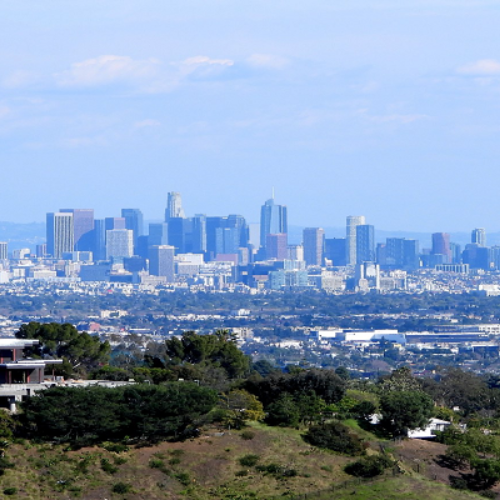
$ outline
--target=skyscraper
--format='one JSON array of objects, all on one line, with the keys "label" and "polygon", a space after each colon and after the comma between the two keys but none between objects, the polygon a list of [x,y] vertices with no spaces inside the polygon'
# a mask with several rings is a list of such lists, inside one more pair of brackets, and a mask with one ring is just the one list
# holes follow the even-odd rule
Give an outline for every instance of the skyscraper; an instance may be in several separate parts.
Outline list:
[{"label": "skyscraper", "polygon": [[181,197],[180,193],[176,192],[169,192],[167,199],[167,205],[165,213],[165,222],[168,223],[171,218],[185,218],[185,214],[182,205]]},{"label": "skyscraper", "polygon": [[287,207],[283,205],[276,205],[274,202],[274,198],[273,198],[266,201],[264,205],[261,207],[260,230],[260,245],[265,248],[267,241],[267,234],[288,234],[287,213]]},{"label": "skyscraper", "polygon": [[151,275],[158,276],[162,276],[166,277],[168,282],[174,282],[174,257],[175,249],[173,246],[165,245],[156,245],[149,248],[149,271]]},{"label": "skyscraper", "polygon": [[95,219],[94,222],[93,241],[93,245],[92,249],[94,256],[94,261],[105,260],[106,258],[106,225],[104,219]]},{"label": "skyscraper", "polygon": [[346,220],[346,265],[355,265],[357,261],[356,252],[356,227],[365,224],[365,216],[348,216]]},{"label": "skyscraper", "polygon": [[94,209],[61,209],[60,213],[69,213],[73,214],[74,240],[74,251],[92,251],[93,241],[94,217]]},{"label": "skyscraper", "polygon": [[122,259],[126,257],[132,257],[133,253],[133,231],[125,229],[113,229],[106,231],[106,255],[107,259]]},{"label": "skyscraper", "polygon": [[133,231],[133,236],[134,252],[136,253],[138,238],[143,235],[143,215],[141,209],[121,209],[121,215],[125,220],[125,228]]},{"label": "skyscraper", "polygon": [[484,228],[477,228],[473,230],[472,229],[471,238],[471,243],[476,244],[477,244],[482,247],[486,246],[486,233]]},{"label": "skyscraper", "polygon": [[6,242],[0,242],[0,260],[7,260],[8,258],[8,243]]},{"label": "skyscraper", "polygon": [[305,228],[303,232],[304,260],[308,266],[322,266],[324,255],[324,230],[321,228]]},{"label": "skyscraper", "polygon": [[443,263],[452,263],[452,258],[450,244],[450,235],[447,233],[432,233],[432,255],[443,255]]},{"label": "skyscraper", "polygon": [[74,235],[73,214],[68,212],[58,212],[54,213],[47,213],[46,220],[47,253],[57,259],[61,258],[64,252],[73,252],[74,248]]},{"label": "skyscraper", "polygon": [[328,260],[332,261],[333,266],[346,266],[346,238],[333,238],[331,239],[325,239],[325,256]]},{"label": "skyscraper", "polygon": [[284,234],[271,234],[267,235],[266,250],[266,258],[268,259],[283,260],[287,259],[288,251],[287,239],[287,235],[283,233]]},{"label": "skyscraper", "polygon": [[375,262],[375,246],[374,225],[368,225],[364,224],[362,225],[356,225],[356,260],[358,264],[365,262]]},{"label": "skyscraper", "polygon": [[149,226],[148,246],[153,246],[168,245],[168,225],[165,223],[150,223]]}]

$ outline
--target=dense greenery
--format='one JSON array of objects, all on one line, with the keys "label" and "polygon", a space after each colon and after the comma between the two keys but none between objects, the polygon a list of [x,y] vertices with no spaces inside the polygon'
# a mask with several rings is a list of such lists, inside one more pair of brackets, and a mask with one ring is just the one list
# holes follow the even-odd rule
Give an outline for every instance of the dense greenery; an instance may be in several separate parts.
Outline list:
[{"label": "dense greenery", "polygon": [[98,337],[92,336],[85,332],[79,332],[72,324],[46,323],[31,322],[22,325],[16,334],[16,338],[23,339],[35,339],[40,341],[39,345],[29,348],[27,354],[36,357],[50,356],[56,358],[62,358],[65,362],[62,368],[62,374],[69,376],[86,371],[109,362],[110,346],[108,342],[101,342]]},{"label": "dense greenery", "polygon": [[186,434],[200,416],[209,412],[217,403],[217,396],[214,391],[189,383],[176,382],[162,386],[145,386],[137,385],[114,388],[105,388],[96,386],[85,388],[51,388],[28,400],[22,405],[23,413],[21,417],[25,432],[30,436],[38,439],[68,442],[79,444],[88,444],[110,440],[122,440],[126,438],[155,441],[169,437],[180,437]]},{"label": "dense greenery", "polygon": [[325,448],[342,453],[350,455],[360,455],[365,449],[363,441],[353,434],[349,427],[339,422],[328,422],[311,426],[305,436],[305,439],[310,443],[321,448]]}]

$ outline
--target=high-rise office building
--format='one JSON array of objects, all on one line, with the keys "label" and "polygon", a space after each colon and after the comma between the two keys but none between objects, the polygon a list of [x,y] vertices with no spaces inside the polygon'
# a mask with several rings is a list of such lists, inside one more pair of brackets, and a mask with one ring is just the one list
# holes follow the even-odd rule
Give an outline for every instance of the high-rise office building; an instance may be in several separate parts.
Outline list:
[{"label": "high-rise office building", "polygon": [[108,217],[104,219],[105,223],[105,229],[106,231],[110,230],[119,229],[127,229],[126,226],[126,222],[125,218],[121,217]]},{"label": "high-rise office building", "polygon": [[288,245],[287,250],[287,260],[298,261],[303,261],[304,259],[304,250],[303,245]]},{"label": "high-rise office building", "polygon": [[133,231],[133,237],[134,251],[137,255],[137,248],[138,238],[143,235],[143,215],[141,209],[121,209],[121,215],[125,220],[125,228]]},{"label": "high-rise office building", "polygon": [[148,245],[153,246],[168,245],[168,225],[165,223],[150,223],[149,228]]},{"label": "high-rise office building", "polygon": [[192,251],[192,223],[191,219],[176,217],[170,219],[167,224],[168,234],[168,240],[169,244],[175,247],[176,254],[181,253],[187,253]]},{"label": "high-rise office building", "polygon": [[476,244],[477,244],[482,247],[486,247],[486,232],[484,228],[477,228],[473,230],[472,229],[471,238],[471,243]]},{"label": "high-rise office building", "polygon": [[365,225],[356,225],[356,259],[358,264],[365,262],[375,262],[375,233],[373,225]]},{"label": "high-rise office building", "polygon": [[133,231],[125,229],[114,229],[106,231],[106,259],[122,259],[128,257],[132,257],[133,253]]},{"label": "high-rise office building", "polygon": [[73,214],[74,240],[74,251],[92,251],[93,241],[94,217],[94,209],[61,209],[60,213],[69,213]]},{"label": "high-rise office building", "polygon": [[283,260],[287,259],[288,253],[287,234],[284,233],[280,234],[271,234],[267,235],[266,248],[266,258],[268,259]]},{"label": "high-rise office building", "polygon": [[74,235],[73,214],[68,212],[58,212],[54,213],[47,213],[46,220],[47,253],[54,258],[58,259],[61,258],[63,253],[68,252],[73,252],[74,248]]},{"label": "high-rise office building", "polygon": [[167,198],[167,206],[165,212],[165,222],[169,222],[173,218],[185,218],[185,214],[182,206],[182,202],[180,193],[176,192],[169,192]]},{"label": "high-rise office building", "polygon": [[346,238],[329,238],[325,240],[325,258],[331,261],[333,266],[346,266]]},{"label": "high-rise office building", "polygon": [[320,266],[323,264],[324,252],[324,230],[321,228],[304,228],[303,234],[304,260],[308,266]]},{"label": "high-rise office building", "polygon": [[348,216],[346,220],[346,265],[355,265],[357,261],[356,250],[356,227],[360,225],[365,225],[365,216]]},{"label": "high-rise office building", "polygon": [[442,263],[452,263],[452,257],[450,245],[450,235],[447,233],[432,233],[432,255],[438,255],[442,256]]},{"label": "high-rise office building", "polygon": [[0,242],[0,260],[7,260],[8,258],[8,243],[6,242]]},{"label": "high-rise office building", "polygon": [[94,221],[93,242],[93,246],[92,250],[94,257],[95,261],[106,260],[106,225],[104,219],[95,219]]},{"label": "high-rise office building", "polygon": [[[221,216],[206,217],[205,230],[206,228],[206,250],[208,259],[213,260],[218,254],[229,253],[238,253],[238,248],[247,246],[249,239],[249,229],[243,216],[238,215]],[[224,241],[229,242],[236,247],[236,252],[225,252],[221,251],[224,245]],[[223,236],[225,229],[232,229],[233,231],[226,232],[226,236]]]},{"label": "high-rise office building", "polygon": [[288,234],[287,211],[287,207],[283,205],[276,205],[274,202],[274,198],[267,200],[261,208],[260,229],[260,243],[261,247],[265,248],[267,241],[267,234]]},{"label": "high-rise office building", "polygon": [[207,250],[207,236],[206,221],[207,217],[202,214],[196,214],[192,219],[192,249],[193,253],[205,253]]},{"label": "high-rise office building", "polygon": [[149,248],[149,271],[151,275],[158,276],[162,276],[166,277],[168,282],[174,282],[174,261],[175,247],[168,245],[156,245]]}]

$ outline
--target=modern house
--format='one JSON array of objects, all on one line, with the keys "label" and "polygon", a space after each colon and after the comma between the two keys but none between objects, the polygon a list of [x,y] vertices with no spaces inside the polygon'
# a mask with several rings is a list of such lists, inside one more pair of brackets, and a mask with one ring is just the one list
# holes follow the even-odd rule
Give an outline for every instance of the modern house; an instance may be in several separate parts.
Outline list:
[{"label": "modern house", "polygon": [[58,359],[35,359],[25,358],[25,348],[38,344],[39,340],[31,340],[4,338],[0,340],[0,407],[8,407],[12,412],[16,412],[16,402],[22,401],[24,398],[32,396],[36,392],[47,388],[54,384],[54,377],[46,381],[45,370],[47,365],[62,364],[63,361]]}]

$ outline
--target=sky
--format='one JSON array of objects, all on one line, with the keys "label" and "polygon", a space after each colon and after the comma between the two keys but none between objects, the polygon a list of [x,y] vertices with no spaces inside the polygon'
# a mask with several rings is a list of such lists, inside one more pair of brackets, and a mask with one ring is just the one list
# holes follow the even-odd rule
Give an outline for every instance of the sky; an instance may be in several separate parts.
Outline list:
[{"label": "sky", "polygon": [[147,220],[162,219],[169,190],[181,192],[186,214],[226,215],[234,212],[258,223],[260,207],[275,189],[275,202],[288,206],[289,224],[304,226],[343,227],[346,215],[365,215],[368,223],[385,230],[466,231],[479,226],[493,232],[500,230],[500,96],[500,0],[350,0],[346,3],[329,0],[254,0],[245,2],[234,0],[71,0],[1,0],[0,9],[0,220],[16,222],[44,221],[45,213],[64,208],[95,208],[97,217],[118,216],[121,208],[141,208]]}]

